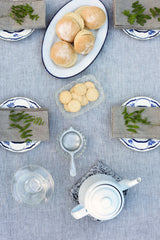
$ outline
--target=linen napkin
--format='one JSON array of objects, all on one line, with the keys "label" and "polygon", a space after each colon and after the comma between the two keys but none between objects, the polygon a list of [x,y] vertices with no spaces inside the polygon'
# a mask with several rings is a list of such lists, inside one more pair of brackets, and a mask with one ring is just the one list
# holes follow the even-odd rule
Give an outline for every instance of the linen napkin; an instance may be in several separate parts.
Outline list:
[{"label": "linen napkin", "polygon": [[[27,29],[44,28],[46,24],[45,23],[45,15],[46,13],[45,4],[44,0],[24,0],[14,1],[4,0],[0,0],[0,29],[4,30],[13,31],[24,29]],[[24,23],[23,21],[22,25],[19,24],[8,15],[10,14],[12,5],[24,5],[27,3],[32,7],[34,11],[33,14],[35,14],[39,16],[38,20],[31,20],[27,15],[24,19]]]},{"label": "linen napkin", "polygon": [[[160,29],[160,22],[155,18],[148,19],[146,23],[142,26],[136,23],[133,25],[128,22],[128,18],[124,15],[121,13],[125,10],[129,10],[131,13],[132,9],[132,3],[136,2],[136,0],[113,0],[113,4],[114,20],[114,27],[117,28],[134,29],[141,30],[156,29]],[[160,4],[159,0],[139,0],[139,3],[143,5],[145,8],[144,14],[150,15],[151,14],[149,10],[150,8],[154,8],[155,7],[160,8]]]},{"label": "linen napkin", "polygon": [[20,113],[25,110],[24,114],[28,114],[32,116],[35,116],[35,118],[41,118],[44,123],[45,124],[41,125],[32,122],[31,125],[25,130],[32,130],[31,134],[33,135],[30,137],[29,138],[34,141],[42,141],[49,140],[49,131],[48,114],[48,110],[45,108],[40,108],[36,109],[30,108],[32,109],[27,108],[27,109],[22,108],[14,109],[13,108],[7,109],[9,108],[3,109],[1,107],[0,112],[0,141],[9,141],[22,142],[26,140],[24,139],[22,139],[21,136],[22,132],[20,133],[18,128],[10,127],[10,124],[18,124],[23,127],[28,123],[24,123],[23,120],[22,120],[18,122],[14,122],[9,119],[10,111],[13,110],[15,111],[14,114]]},{"label": "linen napkin", "polygon": [[[112,137],[115,138],[123,137],[130,138],[149,138],[160,139],[160,108],[158,107],[127,107],[127,113],[131,114],[130,113],[144,109],[144,110],[141,114],[141,118],[143,119],[147,118],[147,121],[151,122],[149,123],[151,124],[145,124],[138,122],[134,123],[129,121],[128,125],[135,125],[139,127],[140,128],[132,128],[132,129],[137,131],[137,133],[131,132],[127,130],[127,126],[125,124],[124,116],[122,113],[125,107],[119,106],[113,106],[112,109]],[[128,129],[130,128],[129,126]]]}]

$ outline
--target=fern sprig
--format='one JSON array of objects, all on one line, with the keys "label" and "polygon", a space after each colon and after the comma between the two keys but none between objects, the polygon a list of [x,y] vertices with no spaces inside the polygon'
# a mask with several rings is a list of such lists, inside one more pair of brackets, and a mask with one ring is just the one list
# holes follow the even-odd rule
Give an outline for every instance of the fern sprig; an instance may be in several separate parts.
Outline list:
[{"label": "fern sprig", "polygon": [[[41,117],[36,117],[29,114],[25,114],[25,111],[23,111],[19,113],[15,113],[15,111],[13,110],[11,110],[9,116],[10,121],[14,123],[10,123],[10,130],[11,128],[15,128],[19,129],[20,137],[23,139],[25,139],[25,142],[31,141],[33,141],[29,138],[33,136],[32,131],[31,129],[27,129],[31,126],[31,123],[35,124],[41,126],[39,125],[44,125],[44,122]],[[23,126],[19,124],[19,122],[23,124]]]},{"label": "fern sprig", "polygon": [[22,25],[22,23],[23,23],[26,16],[28,15],[31,20],[35,20],[34,19],[37,21],[39,17],[38,15],[32,13],[34,12],[34,11],[32,7],[27,3],[24,5],[12,5],[10,14],[9,16],[13,19],[19,24]]},{"label": "fern sprig", "polygon": [[148,14],[146,14],[144,13],[146,9],[143,5],[138,2],[140,1],[135,1],[137,2],[133,2],[132,7],[132,11],[130,12],[129,10],[125,10],[121,13],[124,15],[128,17],[128,21],[131,25],[135,25],[133,24],[136,23],[142,26],[144,26],[144,25],[147,21],[148,20],[152,18],[153,16],[153,18],[157,18],[158,21],[160,21],[160,8],[156,7],[151,8],[149,9],[150,13]]}]

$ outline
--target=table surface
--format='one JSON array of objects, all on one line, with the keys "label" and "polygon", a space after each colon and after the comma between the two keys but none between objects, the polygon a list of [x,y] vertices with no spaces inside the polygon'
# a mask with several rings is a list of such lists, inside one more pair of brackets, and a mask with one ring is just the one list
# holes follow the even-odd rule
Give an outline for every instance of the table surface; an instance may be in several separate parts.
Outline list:
[{"label": "table surface", "polygon": [[[147,96],[160,101],[159,89],[160,85],[160,56],[159,52],[160,44],[160,37],[147,41],[138,41],[127,36],[122,30],[113,28],[113,4],[111,0],[103,0],[109,15],[109,32],[105,43],[101,52],[94,62],[84,71],[77,76],[67,79],[58,79],[51,76],[43,66],[41,58],[41,45],[45,30],[37,30],[29,37],[21,41],[15,42],[0,41],[0,103],[9,97],[22,96],[35,100],[40,106],[49,108],[50,122],[50,141],[42,143],[34,149],[25,153],[13,153],[1,148],[0,169],[0,240],[37,240],[66,240],[70,239],[83,240],[93,239],[126,240],[156,240],[160,238],[160,232],[159,228],[160,220],[159,214],[160,208],[160,186],[159,182],[160,174],[160,148],[147,152],[141,153],[128,149],[117,139],[111,139],[111,106],[121,104],[131,97],[140,96]],[[70,214],[71,209],[76,205],[70,197],[70,190],[76,181],[84,175],[97,160],[102,160],[121,176],[130,179],[141,177],[142,183],[128,191],[124,208],[120,215],[112,220],[101,223],[94,222],[88,217],[78,220],[73,219]],[[105,100],[101,105],[78,117],[69,119],[65,119],[57,108],[55,100],[55,92],[68,83],[86,74],[94,74],[103,87],[105,94]],[[55,182],[55,192],[51,201],[33,208],[18,204],[11,196],[11,184],[14,173],[20,168],[30,164],[34,164],[42,166],[50,172]],[[73,178],[69,176],[69,161],[65,159],[56,145],[56,140],[60,133],[68,128],[72,126],[81,132],[86,138],[87,143],[85,152],[76,160],[77,176]],[[61,6],[67,2],[63,0],[56,1],[46,0],[47,24]]]}]

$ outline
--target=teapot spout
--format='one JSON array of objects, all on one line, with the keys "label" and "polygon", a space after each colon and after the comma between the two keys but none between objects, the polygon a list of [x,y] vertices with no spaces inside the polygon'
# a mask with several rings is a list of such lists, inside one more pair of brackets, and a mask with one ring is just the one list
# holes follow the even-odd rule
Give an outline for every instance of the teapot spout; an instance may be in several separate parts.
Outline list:
[{"label": "teapot spout", "polygon": [[125,179],[119,182],[120,186],[121,186],[121,190],[124,191],[136,185],[141,182],[141,178],[137,178],[133,180],[129,180]]}]

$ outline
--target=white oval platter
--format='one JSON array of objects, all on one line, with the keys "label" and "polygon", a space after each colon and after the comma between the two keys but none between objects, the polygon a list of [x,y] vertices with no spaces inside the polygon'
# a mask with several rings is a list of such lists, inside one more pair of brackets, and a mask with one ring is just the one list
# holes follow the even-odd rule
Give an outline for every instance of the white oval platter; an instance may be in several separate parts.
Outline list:
[{"label": "white oval platter", "polygon": [[[45,33],[42,45],[42,61],[47,71],[52,75],[59,78],[68,78],[76,75],[81,72],[89,66],[95,59],[99,53],[105,41],[108,31],[108,16],[107,11],[105,7],[101,1],[97,0],[80,0],[82,1],[76,0],[72,0],[63,6],[56,14],[51,21]],[[90,6],[95,6],[99,7],[105,12],[106,16],[106,21],[104,25],[99,29],[92,32],[95,34],[96,39],[94,47],[91,52],[87,55],[86,56],[78,55],[78,59],[75,65],[69,68],[64,68],[60,66],[55,65],[51,59],[50,56],[50,51],[51,47],[55,42],[59,41],[59,39],[56,34],[55,29],[57,23],[66,13],[75,11],[78,8],[85,5],[86,6],[92,5]]]}]

